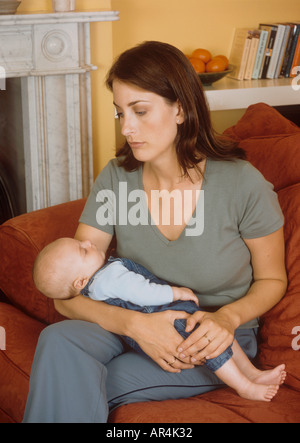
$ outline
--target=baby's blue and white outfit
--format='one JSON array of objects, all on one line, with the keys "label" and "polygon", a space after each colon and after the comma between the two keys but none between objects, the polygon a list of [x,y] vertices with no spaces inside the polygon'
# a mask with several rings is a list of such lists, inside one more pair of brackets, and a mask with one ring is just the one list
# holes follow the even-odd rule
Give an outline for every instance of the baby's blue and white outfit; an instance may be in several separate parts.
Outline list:
[{"label": "baby's blue and white outfit", "polygon": [[[118,258],[110,257],[106,265],[95,273],[81,293],[85,296],[98,301],[103,301],[111,305],[146,313],[160,312],[170,310],[184,311],[191,314],[197,311],[202,310],[192,301],[179,301],[173,302],[173,292],[170,284],[156,277],[141,265],[134,262],[126,258]],[[205,365],[213,372],[218,371],[233,355],[231,345],[219,357],[205,361]],[[186,325],[186,319],[180,319],[174,321],[174,327],[185,340],[190,334],[185,331]],[[140,353],[144,353],[137,343],[129,337],[123,337],[126,342],[135,350]]]}]

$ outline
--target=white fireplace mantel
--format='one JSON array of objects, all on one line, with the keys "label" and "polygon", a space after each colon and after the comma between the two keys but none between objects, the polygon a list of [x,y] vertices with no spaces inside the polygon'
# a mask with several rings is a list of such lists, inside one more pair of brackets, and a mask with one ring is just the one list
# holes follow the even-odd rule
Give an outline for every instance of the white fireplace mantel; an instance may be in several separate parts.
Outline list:
[{"label": "white fireplace mantel", "polygon": [[119,11],[104,10],[99,11],[83,11],[65,12],[45,13],[37,11],[38,12],[30,13],[31,12],[26,13],[11,15],[5,15],[1,16],[1,24],[6,25],[16,25],[25,24],[27,25],[40,24],[75,23],[73,22],[81,23],[102,22],[119,20]]},{"label": "white fireplace mantel", "polygon": [[6,15],[0,16],[0,57],[1,65],[6,71],[7,78],[29,76],[62,74],[66,72],[75,73],[83,73],[94,68],[90,64],[90,42],[89,23],[94,22],[119,21],[119,13],[115,11],[98,11],[96,12],[75,12],[61,13]]},{"label": "white fireplace mantel", "polygon": [[18,129],[23,131],[22,137],[25,163],[25,176],[27,212],[84,197],[89,193],[93,178],[92,156],[90,71],[97,68],[91,65],[90,54],[90,22],[119,21],[119,13],[115,11],[77,12],[66,13],[45,13],[6,15],[0,16],[0,74],[4,72],[8,83],[3,89],[3,77],[0,86],[0,99],[3,92],[9,93],[9,79],[19,78],[21,85],[22,118],[23,128]]}]

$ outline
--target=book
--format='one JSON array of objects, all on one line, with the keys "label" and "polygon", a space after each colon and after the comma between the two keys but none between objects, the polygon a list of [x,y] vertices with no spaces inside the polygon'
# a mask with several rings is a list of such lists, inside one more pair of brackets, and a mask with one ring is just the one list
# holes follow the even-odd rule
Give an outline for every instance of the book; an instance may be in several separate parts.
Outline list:
[{"label": "book", "polygon": [[242,80],[244,79],[246,67],[250,50],[251,43],[252,37],[252,30],[245,28],[236,28],[231,53],[230,57],[230,61],[234,66],[234,71],[228,76],[238,80]]},{"label": "book", "polygon": [[275,78],[275,75],[279,57],[280,55],[281,48],[283,44],[283,41],[285,33],[285,26],[280,24],[274,26],[278,27],[277,28],[276,37],[274,41],[274,44],[270,61],[267,73],[267,78],[271,79]]},{"label": "book", "polygon": [[291,32],[291,28],[289,24],[284,24],[285,28],[285,30],[282,44],[279,56],[274,78],[279,78],[280,74],[283,64],[284,57],[287,49],[287,46],[289,38]]},{"label": "book", "polygon": [[262,30],[267,30],[269,33],[269,38],[266,49],[265,53],[265,57],[262,65],[260,74],[259,78],[266,79],[271,59],[275,41],[278,27],[268,24],[260,24],[259,29]]},{"label": "book", "polygon": [[292,64],[290,73],[290,77],[296,77],[300,71],[300,34],[299,34],[297,43],[295,51],[294,58]]},{"label": "book", "polygon": [[236,28],[231,49],[230,62],[234,67],[232,72],[227,76],[238,80],[292,78],[296,77],[300,72],[300,21],[281,23],[260,23],[258,28]]},{"label": "book", "polygon": [[286,50],[284,56],[283,62],[279,76],[281,77],[285,77],[285,75],[287,68],[288,63],[292,48],[293,42],[297,29],[297,25],[294,23],[289,23],[290,28],[290,32],[287,44]]},{"label": "book", "polygon": [[297,46],[298,41],[300,32],[300,24],[296,24],[296,31],[294,36],[290,53],[289,58],[286,69],[285,73],[285,77],[288,78],[290,77],[293,63]]},{"label": "book", "polygon": [[245,72],[244,79],[249,80],[253,79],[252,78],[253,71],[259,44],[261,31],[259,30],[253,30],[252,33],[250,50],[249,51],[248,60],[246,66]]},{"label": "book", "polygon": [[269,33],[265,30],[261,30],[260,32],[260,36],[258,48],[256,58],[252,75],[252,79],[258,79],[259,77],[261,67],[264,57],[266,47],[269,35]]}]

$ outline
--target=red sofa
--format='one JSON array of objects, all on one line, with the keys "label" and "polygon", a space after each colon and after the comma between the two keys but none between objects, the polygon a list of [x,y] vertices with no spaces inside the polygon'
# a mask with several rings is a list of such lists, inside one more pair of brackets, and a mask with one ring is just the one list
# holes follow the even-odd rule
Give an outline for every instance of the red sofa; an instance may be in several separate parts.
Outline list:
[{"label": "red sofa", "polygon": [[[227,135],[236,138],[248,154],[248,158],[275,186],[285,217],[286,264],[288,272],[289,284],[287,293],[283,300],[261,319],[258,362],[260,367],[266,369],[285,362],[287,366],[288,378],[276,398],[270,403],[248,401],[238,397],[231,389],[226,388],[203,395],[181,400],[132,404],[118,408],[110,415],[110,423],[243,423],[300,422],[300,211],[300,128],[288,121],[272,108],[264,104],[258,104],[250,107],[237,125],[226,131]],[[32,265],[37,254],[44,246],[58,237],[74,235],[78,219],[84,204],[82,200],[34,212],[13,219],[0,226],[0,289],[6,296],[6,302],[0,302],[0,331],[6,331],[6,350],[0,350],[0,423],[22,422],[28,390],[30,370],[39,334],[48,324],[59,321],[63,318],[54,310],[53,303],[35,289],[31,278]]]}]

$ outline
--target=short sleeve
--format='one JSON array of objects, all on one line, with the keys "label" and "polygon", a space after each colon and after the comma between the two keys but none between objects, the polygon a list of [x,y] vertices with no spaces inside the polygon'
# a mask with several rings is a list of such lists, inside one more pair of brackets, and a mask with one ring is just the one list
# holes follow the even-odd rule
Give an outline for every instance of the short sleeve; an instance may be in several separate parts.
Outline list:
[{"label": "short sleeve", "polygon": [[114,235],[115,216],[116,201],[113,187],[112,166],[110,162],[99,174],[94,184],[84,209],[78,222],[83,223],[112,235]]},{"label": "short sleeve", "polygon": [[245,163],[245,165],[241,172],[239,179],[239,183],[236,189],[239,219],[239,230],[242,238],[249,239],[264,237],[280,229],[284,223],[284,217],[279,204],[277,195],[272,184],[267,181],[260,172],[249,163]]}]

